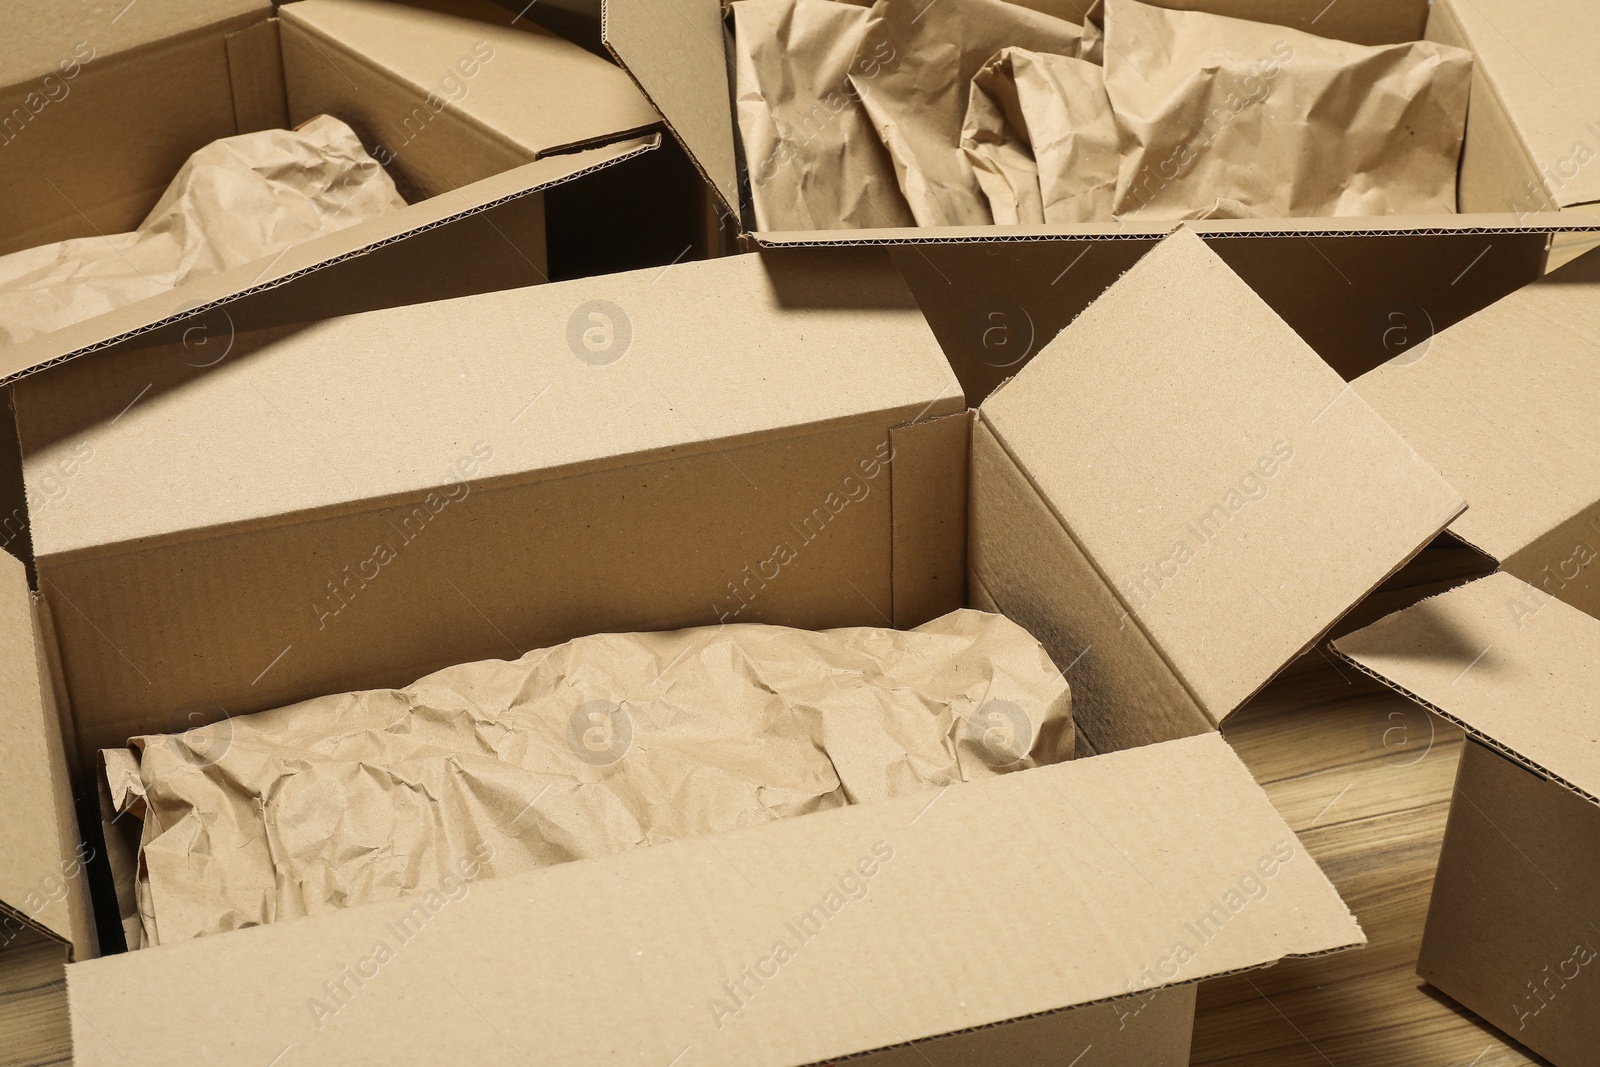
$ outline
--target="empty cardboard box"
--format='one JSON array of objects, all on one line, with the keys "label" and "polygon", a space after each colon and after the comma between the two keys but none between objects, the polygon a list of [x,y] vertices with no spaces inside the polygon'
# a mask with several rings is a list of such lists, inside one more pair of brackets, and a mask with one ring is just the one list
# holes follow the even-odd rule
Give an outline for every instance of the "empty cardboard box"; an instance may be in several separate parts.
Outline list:
[{"label": "empty cardboard box", "polygon": [[[0,184],[0,253],[135,228],[191,153],[220,137],[294,125],[326,112],[350,124],[410,203],[403,209],[291,245],[276,257],[223,271],[11,346],[0,352],[0,380],[177,320],[214,338],[231,325],[217,306],[340,263],[342,267],[294,289],[319,315],[543,281],[546,262],[542,191],[644,152],[656,144],[658,116],[622,72],[598,57],[483,0],[420,4],[375,0],[302,0],[277,7],[262,0],[147,0],[110,13],[84,0],[71,4],[11,3],[0,17],[7,85],[0,92],[0,145],[6,162]],[[491,214],[463,228],[438,227],[483,211]]]},{"label": "empty cardboard box", "polygon": [[1466,497],[1470,508],[1450,525],[1450,534],[1498,561],[1504,570],[1600,618],[1600,442],[1600,251],[1565,266],[1438,335],[1428,346],[1417,348],[1356,380],[1355,389]]},{"label": "empty cardboard box", "polygon": [[[737,144],[729,23],[720,0],[605,0],[604,35],[607,46],[638,83],[692,157],[719,201],[726,229],[760,247],[873,244],[891,247],[971,400],[980,402],[1178,222],[940,227],[757,232],[749,222],[747,165]],[[1536,278],[1544,267],[1550,232],[1600,228],[1600,219],[1476,202],[1462,205],[1467,215],[1215,220],[1184,224],[1206,238],[1316,350],[1350,378],[1394,354],[1397,338],[1408,332],[1412,343]],[[1155,0],[1158,6],[1191,8],[1266,22],[1369,45],[1422,39],[1429,20],[1429,0],[1330,5],[1324,0],[1205,0]],[[1551,57],[1580,78],[1590,55],[1581,45]],[[1090,4],[1047,5],[1051,13],[1078,22]],[[804,130],[814,117],[800,114],[793,119]],[[1408,329],[1395,331],[1397,314]]]},{"label": "empty cardboard box", "polygon": [[1417,604],[1333,643],[1340,656],[1467,730],[1418,965],[1421,977],[1559,1067],[1578,1067],[1600,1063],[1600,887],[1600,621],[1509,574],[1497,573]]}]

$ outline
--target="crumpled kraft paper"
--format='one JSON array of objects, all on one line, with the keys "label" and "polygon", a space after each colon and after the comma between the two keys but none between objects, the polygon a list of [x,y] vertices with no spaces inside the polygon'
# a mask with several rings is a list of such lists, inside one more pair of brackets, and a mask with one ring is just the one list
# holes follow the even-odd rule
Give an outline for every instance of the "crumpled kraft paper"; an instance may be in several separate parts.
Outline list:
[{"label": "crumpled kraft paper", "polygon": [[973,76],[1004,47],[1017,47],[1037,52],[1076,55],[1082,31],[1077,24],[1001,0],[878,0],[871,9],[858,56],[874,55],[886,49],[896,57],[874,77],[854,68],[849,76],[894,164],[900,186],[918,225],[987,225],[994,221],[974,170],[960,143]]},{"label": "crumpled kraft paper", "polygon": [[738,0],[731,5],[735,26],[737,112],[757,226],[765,231],[911,226],[913,219],[895,177],[893,166],[847,74],[856,65],[870,78],[896,57],[885,51],[857,54],[869,12],[864,6],[833,0]]},{"label": "crumpled kraft paper", "polygon": [[1241,215],[1272,217],[1453,213],[1472,62],[1469,51],[1427,41],[1368,47],[1262,23],[1190,11],[1174,11],[1129,0],[1104,0],[1105,82],[1121,133],[1122,154],[1113,207],[1118,218],[1150,221]]},{"label": "crumpled kraft paper", "polygon": [[997,224],[1081,223],[1109,220],[1119,164],[1118,134],[1100,67],[1076,58],[1011,48],[1002,50],[974,76],[961,142]]},{"label": "crumpled kraft paper", "polygon": [[589,636],[512,661],[485,661],[447,668],[404,688],[329,696],[176,734],[136,737],[146,813],[140,852],[139,907],[148,943],[159,944],[409,894],[464,891],[459,870],[494,876],[906,793],[1071,758],[1072,732],[1069,689],[1045,652],[1024,629],[1002,616],[961,609],[909,632],[865,627],[816,632],[753,624],[659,633]]},{"label": "crumpled kraft paper", "polygon": [[192,278],[212,274],[278,253],[294,243],[344,228],[406,205],[383,168],[367,154],[354,132],[341,121],[323,114],[292,130],[268,130],[216,140],[190,156],[144,221],[134,232],[74,239],[0,256],[0,344],[20,342],[168,290]]}]

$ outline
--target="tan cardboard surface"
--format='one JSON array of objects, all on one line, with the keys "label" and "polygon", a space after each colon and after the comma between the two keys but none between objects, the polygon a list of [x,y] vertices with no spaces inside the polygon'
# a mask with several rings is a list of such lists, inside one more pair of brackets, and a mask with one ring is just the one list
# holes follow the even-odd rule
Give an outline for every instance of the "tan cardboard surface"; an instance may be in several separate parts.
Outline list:
[{"label": "tan cardboard surface", "polygon": [[1479,740],[1516,761],[1600,804],[1600,650],[1600,621],[1502,572],[1426,600],[1334,642],[1333,649],[1356,665],[1468,730]]},{"label": "tan cardboard surface", "polygon": [[1439,0],[1448,18],[1475,53],[1485,78],[1544,181],[1545,191],[1562,209],[1600,201],[1600,90],[1600,80],[1595,77],[1594,58],[1600,51],[1600,10],[1587,0],[1542,0],[1538,3],[1507,0]]},{"label": "tan cardboard surface", "polygon": [[8,941],[17,917],[42,929],[71,946],[79,959],[94,955],[86,888],[81,877],[81,853],[53,697],[48,687],[31,598],[23,565],[7,553],[0,552],[0,796],[4,803],[4,818],[0,818],[0,916],[6,918],[0,929]]},{"label": "tan cardboard surface", "polygon": [[[692,1051],[695,1063],[750,1065],[805,1064],[1113,997],[1150,985],[1179,982],[1358,945],[1364,938],[1342,902],[1220,736],[1210,735],[871,805],[859,806],[513,878],[478,882],[461,898],[406,908],[373,906],[70,967],[77,1063],[121,1063],[121,1048],[161,1062],[268,1062],[291,1045],[297,1062],[359,1063],[504,1055],[507,1047],[548,1064],[668,1062]],[[319,1014],[310,1005],[348,966],[374,975]],[[807,938],[789,928],[818,904],[825,916]],[[185,1004],[186,1024],[174,1027],[162,1006]],[[377,940],[392,942],[386,963],[372,963]],[[745,980],[746,996],[724,986]]]},{"label": "tan cardboard surface", "polygon": [[1591,611],[1600,609],[1600,589],[1594,564],[1600,552],[1600,380],[1600,252],[1579,259],[1437,335],[1424,351],[1407,353],[1356,380],[1356,390],[1467,498],[1470,508],[1450,525],[1451,532],[1503,563],[1522,578]]},{"label": "tan cardboard surface", "polygon": [[105,57],[221,23],[245,24],[271,15],[271,5],[265,0],[137,0],[132,5],[125,0],[13,0],[0,8],[0,73],[8,85],[44,80],[45,75],[60,74],[58,62],[71,57],[78,42],[88,41],[98,56]]},{"label": "tan cardboard surface", "polygon": [[984,419],[1151,642],[1214,722],[1223,718],[1461,513],[1461,498],[1197,237],[1180,231],[1140,261],[982,407]]}]

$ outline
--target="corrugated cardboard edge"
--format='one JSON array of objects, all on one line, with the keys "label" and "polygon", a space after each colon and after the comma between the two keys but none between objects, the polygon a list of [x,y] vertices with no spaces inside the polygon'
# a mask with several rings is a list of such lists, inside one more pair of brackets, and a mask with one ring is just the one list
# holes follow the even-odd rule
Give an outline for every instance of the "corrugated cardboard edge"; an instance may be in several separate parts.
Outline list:
[{"label": "corrugated cardboard edge", "polygon": [[966,605],[967,510],[968,506],[967,479],[969,440],[974,412],[965,411],[915,420],[891,429],[891,553],[894,626],[904,629],[916,626]]},{"label": "corrugated cardboard edge", "polygon": [[277,19],[267,19],[248,28],[226,35],[224,39],[233,98],[236,129],[239,134],[287,127],[289,121]]},{"label": "corrugated cardboard edge", "polygon": [[177,322],[193,319],[240,298],[277,287],[324,268],[485,211],[521,197],[561,185],[658,148],[660,134],[578,153],[540,160],[362,224],[296,245],[263,266],[256,262],[182,285],[172,290],[0,352],[0,386],[61,362],[110,347]]},{"label": "corrugated cardboard edge", "polygon": [[[1592,804],[1600,806],[1600,796],[1579,786],[1486,733],[1442,706],[1421,696],[1397,681],[1383,674],[1339,646],[1373,628],[1368,627],[1330,642],[1329,649],[1341,659],[1363,673],[1443,719],[1459,727],[1475,741],[1543,779],[1554,782]],[[1416,605],[1386,617],[1373,625],[1375,627],[1418,606],[1449,597],[1463,586],[1425,598]],[[1514,576],[1501,571],[1468,585],[1499,580],[1503,576],[1542,596],[1548,596]]]},{"label": "corrugated cardboard edge", "polygon": [[0,642],[7,652],[0,668],[6,675],[0,697],[0,727],[7,736],[0,748],[0,791],[5,795],[8,846],[0,849],[0,913],[35,928],[68,946],[75,959],[89,959],[98,954],[84,870],[85,851],[79,833],[68,774],[59,713],[47,654],[46,619],[28,586],[23,564],[0,551]]},{"label": "corrugated cardboard edge", "polygon": [[[732,76],[719,0],[675,0],[664,7],[649,0],[603,0],[601,7],[601,35],[606,49],[659,113],[714,194],[727,218],[739,219],[738,149],[734,133]],[[702,41],[708,52],[705,63],[695,63],[691,55]]]}]

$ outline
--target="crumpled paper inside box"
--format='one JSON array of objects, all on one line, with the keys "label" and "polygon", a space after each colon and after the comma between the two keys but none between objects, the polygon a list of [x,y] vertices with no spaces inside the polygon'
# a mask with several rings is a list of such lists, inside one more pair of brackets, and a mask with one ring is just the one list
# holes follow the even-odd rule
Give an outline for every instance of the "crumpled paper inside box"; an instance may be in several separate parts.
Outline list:
[{"label": "crumpled paper inside box", "polygon": [[0,344],[15,344],[169,290],[193,278],[209,275],[276,254],[296,243],[348,227],[405,205],[389,176],[345,123],[323,114],[292,130],[267,130],[216,140],[191,155],[136,231],[72,239],[0,256]]},{"label": "crumpled paper inside box", "polygon": [[[1083,24],[1002,0],[876,0],[863,19],[861,6],[841,0],[734,0],[740,126],[749,168],[757,226],[766,231],[900,225],[904,207],[917,225],[1051,224],[1215,218],[1453,213],[1471,70],[1470,52],[1428,41],[1368,47],[1274,25],[1123,0],[1091,4]],[[782,38],[764,27],[821,26],[832,19],[850,34],[790,33]],[[899,194],[886,188],[882,152],[891,162]]]},{"label": "crumpled paper inside box", "polygon": [[462,871],[491,877],[957,783],[1071,758],[1073,737],[1068,685],[1034,637],[1003,616],[962,609],[910,631],[854,628],[817,632],[749,623],[662,633],[593,635],[509,661],[485,661],[449,667],[403,688],[333,695],[172,735],[141,736],[104,756],[113,800],[144,818],[136,886],[145,943],[160,944],[408,894],[464,891]]}]

